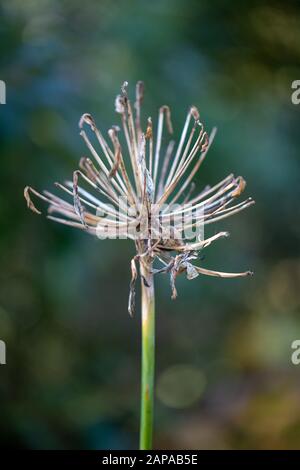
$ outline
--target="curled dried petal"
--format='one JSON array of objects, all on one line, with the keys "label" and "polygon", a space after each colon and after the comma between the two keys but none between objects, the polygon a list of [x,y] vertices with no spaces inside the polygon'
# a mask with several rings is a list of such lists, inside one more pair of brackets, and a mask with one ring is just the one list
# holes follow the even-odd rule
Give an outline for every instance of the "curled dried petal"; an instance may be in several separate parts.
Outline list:
[{"label": "curled dried petal", "polygon": [[135,307],[135,286],[137,278],[137,270],[135,262],[135,258],[132,258],[131,263],[131,278],[129,295],[128,304],[128,311],[131,317],[134,315]]},{"label": "curled dried petal", "polygon": [[191,280],[199,276],[199,273],[198,273],[196,268],[191,263],[187,262],[186,265],[186,275],[188,280]]},{"label": "curled dried petal", "polygon": [[196,270],[201,274],[202,274],[215,277],[228,278],[235,278],[240,277],[253,276],[254,273],[253,272],[249,270],[244,272],[236,273],[231,273],[215,271],[207,269],[201,267],[196,267]]},{"label": "curled dried petal", "polygon": [[118,94],[115,100],[115,111],[120,114],[123,114],[125,111],[125,107],[124,100],[123,96],[119,95]]},{"label": "curled dried petal", "polygon": [[242,194],[245,189],[246,185],[246,182],[243,177],[240,176],[238,179],[238,186],[232,193],[232,197],[238,197]]},{"label": "curled dried petal", "polygon": [[198,121],[200,117],[199,111],[198,110],[196,106],[192,106],[190,111],[195,121]]},{"label": "curled dried petal", "polygon": [[34,212],[40,215],[41,213],[35,206],[30,197],[29,191],[33,191],[31,187],[27,186],[24,190],[24,196],[26,200],[27,204],[27,207]]},{"label": "curled dried petal", "polygon": [[172,295],[171,294],[171,299],[174,300],[177,298],[177,290],[175,284],[175,282],[177,274],[176,269],[172,268],[170,272],[170,280]]},{"label": "curled dried petal", "polygon": [[85,123],[89,125],[92,128],[93,132],[96,128],[96,125],[94,120],[90,113],[86,113],[82,115],[79,121],[79,128],[82,129],[84,124]]}]

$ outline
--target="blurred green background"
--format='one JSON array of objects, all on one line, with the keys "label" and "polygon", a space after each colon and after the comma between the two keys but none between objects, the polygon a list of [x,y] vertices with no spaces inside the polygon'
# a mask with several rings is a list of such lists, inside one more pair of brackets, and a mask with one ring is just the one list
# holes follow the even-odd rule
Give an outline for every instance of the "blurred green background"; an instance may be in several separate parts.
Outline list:
[{"label": "blurred green background", "polygon": [[0,366],[0,438],[2,447],[30,449],[120,449],[137,447],[139,418],[140,328],[139,312],[132,320],[127,313],[128,286],[130,278],[129,261],[135,249],[129,241],[99,241],[79,231],[53,223],[28,211],[22,194],[24,185],[51,189],[53,182],[69,177],[86,149],[78,134],[78,119],[85,111],[93,114],[102,130],[119,121],[112,105],[123,81],[128,79],[132,95],[136,80],[144,80],[146,88],[144,115],[155,118],[159,105],[170,104],[176,132],[180,130],[189,104],[198,106],[207,129],[218,126],[218,134],[197,180],[199,186],[215,183],[233,171],[247,179],[247,194],[258,201],[254,207],[207,230],[229,229],[231,237],[206,250],[204,267],[228,271],[255,270],[252,279],[228,280],[200,277],[193,281],[178,279],[179,299],[171,302],[168,278],[160,277],[157,283],[157,350],[155,448],[205,449],[300,448],[300,368],[291,363],[291,342],[300,338],[299,183],[299,107],[291,103],[291,82],[300,78],[300,2],[232,2],[217,0],[104,1],[12,0],[0,2],[0,78],[7,84],[7,104],[0,107],[1,194],[0,199],[1,230],[0,235],[0,338],[7,343],[7,365]]}]

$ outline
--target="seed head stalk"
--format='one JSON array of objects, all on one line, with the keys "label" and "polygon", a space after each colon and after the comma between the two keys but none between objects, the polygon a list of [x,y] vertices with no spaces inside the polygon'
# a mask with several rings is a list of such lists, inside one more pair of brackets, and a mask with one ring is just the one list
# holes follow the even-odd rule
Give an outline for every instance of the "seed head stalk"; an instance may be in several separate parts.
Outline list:
[{"label": "seed head stalk", "polygon": [[154,386],[155,356],[155,294],[153,274],[151,274],[152,266],[150,262],[147,264],[141,264],[141,289],[142,297],[141,301],[142,311],[142,352],[141,375],[141,404],[140,427],[140,450],[150,450],[152,447],[153,423]]},{"label": "seed head stalk", "polygon": [[[157,126],[150,116],[146,127],[141,115],[144,87],[142,81],[136,84],[136,100],[133,107],[127,93],[127,81],[115,101],[115,108],[121,119],[121,127],[113,125],[107,133],[111,142],[107,141],[90,114],[84,113],[79,122],[80,133],[90,153],[90,157],[82,157],[72,179],[55,184],[61,195],[47,191],[39,192],[28,185],[23,191],[28,207],[37,214],[42,214],[32,200],[32,195],[48,204],[48,218],[59,223],[83,230],[99,238],[129,238],[136,244],[136,254],[131,261],[131,276],[128,305],[128,311],[132,317],[135,310],[135,286],[138,275],[137,262],[140,266],[142,302],[142,343],[140,449],[148,450],[152,448],[155,342],[154,275],[167,274],[170,279],[172,299],[177,297],[176,278],[183,273],[189,281],[201,275],[223,278],[237,278],[252,275],[251,271],[234,273],[208,269],[202,266],[202,251],[216,241],[228,237],[228,232],[221,231],[205,238],[203,228],[242,211],[254,204],[253,198],[248,198],[239,203],[235,201],[245,191],[246,181],[240,176],[229,175],[217,184],[209,185],[199,192],[195,190],[194,177],[203,164],[215,134],[215,129],[208,135],[200,118],[200,113],[195,106],[190,107],[177,145],[174,139],[170,108],[166,105],[159,107]],[[190,229],[195,234],[191,242]]]}]

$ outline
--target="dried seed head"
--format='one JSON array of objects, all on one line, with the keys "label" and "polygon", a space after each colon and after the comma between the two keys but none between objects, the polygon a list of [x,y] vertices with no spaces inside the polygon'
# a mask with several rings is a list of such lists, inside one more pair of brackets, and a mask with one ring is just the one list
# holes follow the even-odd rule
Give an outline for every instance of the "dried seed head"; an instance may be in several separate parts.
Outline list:
[{"label": "dried seed head", "polygon": [[[193,179],[205,159],[215,134],[215,128],[209,136],[200,120],[200,113],[195,106],[190,107],[177,144],[170,137],[173,133],[170,108],[165,105],[159,108],[157,126],[153,126],[151,116],[144,127],[141,108],[144,97],[144,86],[142,82],[137,82],[135,101],[133,109],[127,94],[128,83],[124,82],[115,101],[115,110],[121,117],[121,126],[112,126],[108,133],[111,143],[107,142],[89,113],[83,114],[79,122],[80,134],[91,154],[91,158],[83,157],[79,164],[80,170],[74,171],[72,180],[63,184],[57,183],[56,187],[66,195],[67,200],[46,191],[42,194],[30,187],[25,187],[24,194],[28,208],[37,213],[41,213],[31,200],[31,193],[48,204],[49,218],[63,224],[82,229],[100,238],[117,236],[130,238],[135,242],[137,253],[131,263],[131,278],[128,310],[133,315],[135,300],[135,287],[137,276],[136,260],[145,263],[153,273],[166,273],[170,275],[172,298],[177,296],[175,281],[177,276],[184,273],[189,281],[201,274],[226,278],[248,276],[252,272],[230,273],[209,270],[194,264],[195,260],[202,261],[199,256],[202,250],[217,240],[228,236],[228,232],[220,232],[205,239],[201,230],[205,226],[233,215],[252,205],[254,201],[249,198],[236,205],[235,200],[244,192],[247,182],[241,177],[227,176],[224,180],[195,194],[195,185]],[[84,129],[86,124],[93,132],[94,144]],[[186,229],[195,230],[194,242],[187,236]]]}]

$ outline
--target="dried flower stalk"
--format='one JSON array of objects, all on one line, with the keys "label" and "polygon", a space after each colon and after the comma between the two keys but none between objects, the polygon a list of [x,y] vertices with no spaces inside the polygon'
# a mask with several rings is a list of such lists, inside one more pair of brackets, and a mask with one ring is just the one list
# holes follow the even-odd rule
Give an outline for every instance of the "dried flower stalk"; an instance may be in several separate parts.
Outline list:
[{"label": "dried flower stalk", "polygon": [[[203,191],[193,196],[195,189],[193,179],[205,159],[215,134],[215,128],[209,137],[200,119],[200,113],[194,105],[189,109],[177,147],[174,140],[170,108],[165,105],[159,109],[157,129],[153,129],[152,118],[148,118],[145,130],[142,125],[141,107],[144,91],[143,82],[138,82],[136,86],[136,99],[133,108],[127,94],[127,81],[115,101],[115,108],[121,119],[121,127],[113,126],[108,132],[110,143],[106,140],[90,114],[83,114],[79,122],[80,134],[89,150],[91,158],[83,157],[79,163],[80,170],[74,171],[73,178],[63,184],[55,183],[56,187],[64,194],[64,198],[47,191],[40,193],[29,186],[25,188],[24,195],[28,206],[34,213],[41,214],[31,199],[31,194],[48,203],[48,218],[57,222],[81,229],[100,238],[111,237],[130,238],[135,242],[136,254],[131,263],[131,277],[128,310],[132,316],[135,308],[135,288],[138,275],[137,261],[140,269],[142,300],[142,379],[141,434],[140,447],[148,450],[152,445],[154,352],[154,275],[164,273],[169,275],[173,300],[177,297],[176,282],[177,276],[184,273],[190,281],[200,274],[225,278],[249,276],[252,272],[230,273],[206,269],[199,263],[202,250],[217,240],[228,236],[228,232],[220,232],[205,239],[203,235],[203,227],[231,216],[251,206],[255,202],[250,198],[235,204],[236,199],[244,192],[246,184],[244,179],[231,174],[215,185],[205,187]],[[191,229],[195,234],[193,242],[185,233]]]}]

